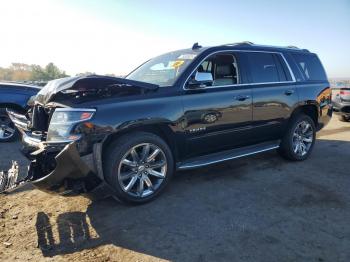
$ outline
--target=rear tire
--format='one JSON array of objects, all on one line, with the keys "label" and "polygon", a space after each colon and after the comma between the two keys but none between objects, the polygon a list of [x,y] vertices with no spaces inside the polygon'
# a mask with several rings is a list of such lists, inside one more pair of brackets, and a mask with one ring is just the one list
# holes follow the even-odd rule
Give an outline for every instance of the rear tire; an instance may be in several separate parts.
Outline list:
[{"label": "rear tire", "polygon": [[134,204],[142,204],[150,201],[156,198],[162,192],[169,182],[174,172],[174,162],[171,150],[165,142],[159,137],[151,133],[141,132],[134,132],[129,134],[124,135],[113,141],[106,151],[103,164],[105,177],[108,184],[113,187],[117,198],[123,202]]},{"label": "rear tire", "polygon": [[289,125],[287,130],[281,142],[280,147],[278,151],[283,157],[289,160],[296,161],[302,161],[308,158],[312,151],[316,138],[316,130],[314,122],[310,117],[304,114],[300,114],[292,118]]},{"label": "rear tire", "polygon": [[345,115],[340,115],[339,118],[340,121],[345,122],[349,122],[350,121],[350,117],[349,117]]}]

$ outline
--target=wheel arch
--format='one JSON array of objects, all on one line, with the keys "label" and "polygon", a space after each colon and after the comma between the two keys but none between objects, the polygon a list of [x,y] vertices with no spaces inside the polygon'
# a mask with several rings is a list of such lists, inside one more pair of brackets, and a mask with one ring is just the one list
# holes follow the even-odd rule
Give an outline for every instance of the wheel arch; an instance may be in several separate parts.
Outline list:
[{"label": "wheel arch", "polygon": [[318,128],[318,124],[319,112],[318,108],[319,108],[316,102],[308,102],[295,108],[291,115],[290,119],[292,119],[299,114],[303,113],[304,114],[309,116],[313,120],[316,127],[317,128]]},{"label": "wheel arch", "polygon": [[165,141],[168,145],[173,155],[175,163],[178,158],[179,153],[176,143],[175,133],[167,123],[160,123],[156,124],[146,124],[140,125],[140,124],[127,127],[109,134],[103,139],[101,147],[101,159],[103,163],[105,156],[104,155],[107,149],[109,144],[124,135],[135,132],[144,132],[151,133],[158,136]]}]

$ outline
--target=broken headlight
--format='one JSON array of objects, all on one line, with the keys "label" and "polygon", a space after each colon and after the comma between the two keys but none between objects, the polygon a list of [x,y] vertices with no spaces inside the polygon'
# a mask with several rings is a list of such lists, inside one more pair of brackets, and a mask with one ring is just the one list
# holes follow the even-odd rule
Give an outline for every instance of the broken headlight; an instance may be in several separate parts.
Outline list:
[{"label": "broken headlight", "polygon": [[54,112],[51,119],[48,130],[47,138],[47,142],[67,142],[74,141],[80,138],[80,134],[73,134],[72,132],[75,127],[78,123],[85,122],[92,118],[96,110],[94,109],[84,109],[62,108],[57,108]]}]

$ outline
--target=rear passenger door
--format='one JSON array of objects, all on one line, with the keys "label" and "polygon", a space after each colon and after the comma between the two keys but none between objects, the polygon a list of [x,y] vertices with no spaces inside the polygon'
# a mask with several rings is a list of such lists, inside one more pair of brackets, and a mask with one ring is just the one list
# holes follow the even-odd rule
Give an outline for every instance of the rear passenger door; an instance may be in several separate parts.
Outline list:
[{"label": "rear passenger door", "polygon": [[253,123],[254,131],[257,135],[255,137],[255,142],[277,139],[281,137],[286,126],[287,121],[294,107],[298,101],[298,95],[296,90],[294,77],[289,67],[281,53],[267,52],[255,52],[244,52],[245,61],[249,70],[248,77],[252,88],[253,102]]}]

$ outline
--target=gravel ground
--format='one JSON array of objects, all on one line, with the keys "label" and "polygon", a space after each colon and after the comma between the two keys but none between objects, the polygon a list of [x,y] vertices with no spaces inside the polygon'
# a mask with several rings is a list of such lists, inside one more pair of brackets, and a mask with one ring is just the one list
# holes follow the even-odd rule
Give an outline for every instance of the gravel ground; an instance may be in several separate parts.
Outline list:
[{"label": "gravel ground", "polygon": [[[307,161],[294,163],[283,160],[274,151],[188,172],[179,172],[166,191],[159,199],[146,205],[133,207],[120,205],[111,199],[93,202],[82,197],[65,198],[47,194],[28,186],[7,195],[0,195],[0,261],[67,261],[158,261],[162,260],[183,261],[350,261],[350,211],[349,207],[350,169],[350,123],[341,123],[334,117],[329,125],[320,133],[312,155]],[[11,159],[19,159],[22,166],[26,166],[26,161],[18,154],[19,143],[0,144],[0,169],[7,168]]]}]

